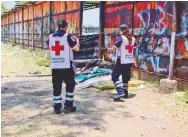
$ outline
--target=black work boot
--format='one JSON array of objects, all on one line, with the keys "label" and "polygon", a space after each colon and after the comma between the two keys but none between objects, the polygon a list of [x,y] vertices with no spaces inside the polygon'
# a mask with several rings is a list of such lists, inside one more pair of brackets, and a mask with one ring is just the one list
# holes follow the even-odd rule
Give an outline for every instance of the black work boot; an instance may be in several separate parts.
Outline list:
[{"label": "black work boot", "polygon": [[56,114],[60,114],[62,111],[61,112],[62,104],[60,103],[55,103],[54,106],[54,113]]},{"label": "black work boot", "polygon": [[57,114],[61,114],[61,109],[54,109],[54,113]]},{"label": "black work boot", "polygon": [[123,98],[128,98],[128,90],[124,90],[125,96],[124,94]]},{"label": "black work boot", "polygon": [[116,89],[118,94],[113,97],[114,101],[116,101],[120,99],[120,98],[125,96],[125,94],[123,90],[124,89],[118,88]]},{"label": "black work boot", "polygon": [[75,106],[65,106],[64,109],[64,113],[76,112],[76,108],[77,109]]}]

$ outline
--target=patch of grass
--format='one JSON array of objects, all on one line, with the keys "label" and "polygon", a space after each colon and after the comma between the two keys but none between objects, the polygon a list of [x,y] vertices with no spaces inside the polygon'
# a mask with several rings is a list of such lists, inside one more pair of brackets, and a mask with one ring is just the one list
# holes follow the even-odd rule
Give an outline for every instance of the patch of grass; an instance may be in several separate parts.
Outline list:
[{"label": "patch of grass", "polygon": [[114,89],[114,86],[112,82],[99,82],[92,84],[92,88],[93,87],[97,89],[104,90],[110,89]]},{"label": "patch of grass", "polygon": [[151,87],[159,88],[157,87],[159,87],[159,83],[156,81],[152,82],[148,82],[147,81],[146,86]]},{"label": "patch of grass", "polygon": [[[15,61],[19,63],[17,63],[18,67],[14,70],[15,73],[24,74],[33,73],[37,71],[41,72],[41,74],[49,74],[51,73],[50,68],[48,68],[50,65],[50,58],[46,58],[44,52],[45,51],[29,51],[28,49],[24,49],[20,48],[23,47],[20,45],[12,46],[12,44],[8,43],[6,44],[2,44],[1,46],[3,53],[6,56],[3,56],[5,60],[3,61],[6,61],[10,59],[11,58],[15,59]],[[7,74],[8,75],[12,75],[8,72],[10,72],[10,70],[3,69],[6,70],[3,72]],[[14,66],[17,64],[13,64]],[[4,67],[8,67],[7,65]],[[8,59],[7,57],[8,55]]]},{"label": "patch of grass", "polygon": [[49,67],[50,65],[50,60],[48,60],[44,58],[39,58],[41,59],[37,60],[36,65],[41,66]]}]

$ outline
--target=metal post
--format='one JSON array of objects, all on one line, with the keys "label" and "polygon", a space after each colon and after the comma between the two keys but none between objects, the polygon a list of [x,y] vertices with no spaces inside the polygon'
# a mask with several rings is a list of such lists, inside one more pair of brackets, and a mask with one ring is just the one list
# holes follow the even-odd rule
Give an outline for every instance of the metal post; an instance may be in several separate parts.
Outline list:
[{"label": "metal post", "polygon": [[83,16],[83,1],[81,1],[80,4],[80,35],[82,35],[82,30]]},{"label": "metal post", "polygon": [[134,35],[134,12],[135,6],[133,5],[137,2],[133,3],[132,16],[132,35]]},{"label": "metal post", "polygon": [[32,20],[32,50],[36,50],[34,48],[34,3],[32,3],[32,9],[33,13]]},{"label": "metal post", "polygon": [[99,35],[99,57],[102,58],[102,48],[104,45],[104,34],[101,32],[104,32],[104,19],[105,21],[104,16],[104,7],[105,3],[106,2],[102,1],[100,3],[100,19],[99,17],[100,21],[100,25],[99,23],[100,27],[99,25],[100,34],[101,33],[103,34]]},{"label": "metal post", "polygon": [[13,13],[13,23],[14,31],[13,38],[14,36],[13,43],[14,44],[16,44],[15,40],[16,42],[15,35],[15,10]]},{"label": "metal post", "polygon": [[172,24],[172,29],[171,38],[171,42],[170,57],[169,72],[169,74],[168,79],[172,80],[174,76],[174,71],[175,57],[175,42],[176,34],[176,30],[177,26],[176,28],[177,21],[176,16],[177,16],[176,11],[176,3],[174,0],[173,5],[173,9]]},{"label": "metal post", "polygon": [[43,15],[43,3],[41,3],[41,15],[42,13],[41,20],[41,26],[42,24],[41,29],[41,49],[43,49],[43,18],[44,20]]},{"label": "metal post", "polygon": [[6,20],[8,20],[7,24],[8,28],[7,37],[7,43],[9,40],[9,12],[8,14],[8,19]]},{"label": "metal post", "polygon": [[24,18],[23,5],[22,8],[22,47],[24,50],[24,23],[23,22]]},{"label": "metal post", "polygon": [[52,32],[52,24],[51,26],[52,18],[52,2],[54,1],[50,1],[50,15],[49,13],[50,17],[50,22],[49,20],[50,24],[50,35]]},{"label": "metal post", "polygon": [[[30,25],[29,26],[29,21],[26,23],[28,23],[28,35],[27,33],[28,37],[28,49],[30,45],[29,44],[29,35],[30,37],[29,33],[29,29]],[[27,7],[28,9],[28,18],[27,19],[29,20],[29,7]]]}]

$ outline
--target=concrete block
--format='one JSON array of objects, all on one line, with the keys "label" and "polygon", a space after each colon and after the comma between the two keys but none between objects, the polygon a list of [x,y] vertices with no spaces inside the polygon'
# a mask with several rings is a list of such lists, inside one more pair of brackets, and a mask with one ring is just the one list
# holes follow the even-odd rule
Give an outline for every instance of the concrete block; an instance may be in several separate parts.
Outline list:
[{"label": "concrete block", "polygon": [[178,90],[178,82],[176,80],[162,79],[160,80],[159,93],[162,93],[167,94],[175,92]]}]

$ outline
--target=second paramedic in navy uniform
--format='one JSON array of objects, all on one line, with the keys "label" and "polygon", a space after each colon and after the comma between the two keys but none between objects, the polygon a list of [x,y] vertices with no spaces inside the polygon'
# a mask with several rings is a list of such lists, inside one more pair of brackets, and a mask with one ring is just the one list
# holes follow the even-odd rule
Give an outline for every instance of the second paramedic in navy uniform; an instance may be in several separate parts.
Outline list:
[{"label": "second paramedic in navy uniform", "polygon": [[[123,24],[119,27],[120,36],[116,40],[112,48],[107,48],[108,51],[116,51],[116,63],[112,73],[112,80],[114,84],[117,91],[117,95],[114,98],[114,100],[117,100],[121,98],[121,97],[128,98],[128,82],[130,81],[131,73],[131,66],[134,61],[133,51],[135,43],[136,43],[136,39],[131,35],[127,29],[127,25]],[[123,86],[121,86],[121,82],[119,80],[119,76],[122,75],[122,78]]]},{"label": "second paramedic in navy uniform", "polygon": [[62,82],[64,82],[66,86],[66,96],[64,106],[64,111],[65,113],[72,112],[76,111],[76,107],[74,105],[73,107],[74,97],[75,79],[74,81],[75,75],[72,63],[73,57],[73,50],[75,51],[79,51],[80,44],[79,43],[79,39],[66,33],[66,31],[68,24],[65,20],[58,20],[57,25],[57,30],[49,36],[48,42],[47,42],[49,46],[51,58],[52,80],[53,86],[53,95],[54,107],[54,111],[57,115],[61,113],[62,103],[62,98],[61,94],[62,88]]}]

